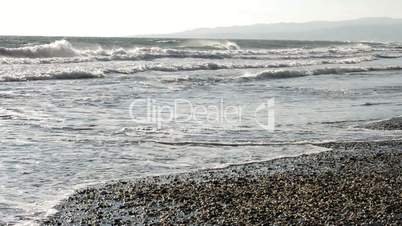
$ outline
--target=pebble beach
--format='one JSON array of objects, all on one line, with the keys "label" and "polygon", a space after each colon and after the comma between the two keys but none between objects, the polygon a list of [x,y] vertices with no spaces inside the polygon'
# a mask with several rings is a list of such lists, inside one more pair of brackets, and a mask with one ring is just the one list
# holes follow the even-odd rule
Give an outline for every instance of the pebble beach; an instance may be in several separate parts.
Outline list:
[{"label": "pebble beach", "polygon": [[[314,224],[327,225],[352,224],[363,225],[400,225],[402,221],[402,140],[388,140],[388,141],[346,142],[336,142],[319,144],[329,150],[318,154],[304,155],[293,158],[284,158],[263,162],[231,166],[222,169],[204,170],[189,173],[143,178],[137,180],[121,181],[95,186],[78,191],[56,207],[57,213],[40,223],[46,225],[126,225],[130,224],[141,225],[231,225],[235,224],[256,225],[310,225]],[[401,129],[401,122],[398,118],[369,124],[370,129],[382,129],[386,128]]]}]

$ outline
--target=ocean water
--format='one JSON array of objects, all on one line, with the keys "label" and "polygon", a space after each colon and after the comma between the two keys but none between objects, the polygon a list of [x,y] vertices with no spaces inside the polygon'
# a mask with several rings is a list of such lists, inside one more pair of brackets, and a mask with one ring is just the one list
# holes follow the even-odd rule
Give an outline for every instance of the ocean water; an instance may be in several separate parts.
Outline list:
[{"label": "ocean water", "polygon": [[311,144],[328,141],[342,141],[400,139],[402,134],[398,131],[374,131],[358,128],[363,124],[400,115],[402,106],[402,44],[398,43],[223,40],[146,39],[125,38],[0,37],[0,224],[33,224],[52,212],[52,207],[76,189],[91,185],[115,180],[183,172],[200,169],[223,167],[229,165],[325,151]]}]

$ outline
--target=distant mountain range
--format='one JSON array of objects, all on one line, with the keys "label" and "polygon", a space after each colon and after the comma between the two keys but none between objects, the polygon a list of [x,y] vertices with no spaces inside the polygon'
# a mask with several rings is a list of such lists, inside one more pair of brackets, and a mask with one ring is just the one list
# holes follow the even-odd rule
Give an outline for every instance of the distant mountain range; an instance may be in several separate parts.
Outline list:
[{"label": "distant mountain range", "polygon": [[160,35],[154,35],[151,37],[180,38],[191,38],[214,39],[260,39],[283,40],[325,40],[348,41],[398,41],[402,42],[402,19],[384,18],[363,18],[354,20],[336,21],[332,22],[328,21],[317,21],[302,23],[283,23],[261,24],[242,26],[207,28],[201,28],[182,32]]}]

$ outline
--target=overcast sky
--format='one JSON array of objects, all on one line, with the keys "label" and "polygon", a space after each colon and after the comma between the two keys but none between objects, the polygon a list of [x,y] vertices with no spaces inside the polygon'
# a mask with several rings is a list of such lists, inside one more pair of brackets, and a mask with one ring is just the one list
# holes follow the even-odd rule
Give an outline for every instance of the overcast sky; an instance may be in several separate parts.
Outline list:
[{"label": "overcast sky", "polygon": [[146,34],[167,33],[202,27],[209,27],[252,24],[259,23],[288,22],[302,22],[316,20],[340,20],[364,17],[389,17],[402,18],[402,0],[196,0],[52,0],[0,0],[0,35],[51,35],[74,36],[124,36]]}]

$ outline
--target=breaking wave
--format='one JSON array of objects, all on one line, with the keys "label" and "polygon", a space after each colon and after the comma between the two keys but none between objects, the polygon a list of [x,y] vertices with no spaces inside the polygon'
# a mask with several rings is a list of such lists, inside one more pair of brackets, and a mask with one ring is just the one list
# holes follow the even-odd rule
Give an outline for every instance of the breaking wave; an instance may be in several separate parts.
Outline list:
[{"label": "breaking wave", "polygon": [[[233,54],[223,51],[202,51],[179,49],[168,49],[156,47],[138,47],[126,49],[122,48],[106,49],[99,47],[96,49],[79,49],[74,47],[71,43],[66,40],[59,40],[49,44],[29,46],[16,48],[0,48],[0,56],[16,58],[60,58],[83,57],[91,58],[93,60],[107,61],[112,60],[143,60],[168,57],[173,58],[207,58],[216,59],[229,57]],[[84,59],[84,61],[88,61],[88,59]]]},{"label": "breaking wave", "polygon": [[[176,49],[169,48],[151,47],[116,48],[109,49],[105,49],[99,46],[97,49],[79,49],[74,47],[71,43],[66,40],[59,40],[49,44],[29,46],[16,48],[0,48],[0,56],[16,58],[60,58],[83,57],[87,57],[93,60],[107,61],[116,60],[145,60],[159,58],[201,58],[220,59],[233,57],[234,53],[222,50],[238,50],[239,48],[236,44],[232,42],[204,41],[198,45],[194,45],[193,48],[208,49],[208,50]],[[88,61],[88,59],[83,59],[84,61]]]},{"label": "breaking wave", "polygon": [[[223,82],[238,81],[240,82],[254,80],[283,79],[285,79],[301,77],[317,75],[343,74],[352,73],[364,72],[387,71],[395,71],[402,70],[402,66],[382,66],[377,67],[328,67],[312,69],[308,70],[308,69],[303,70],[295,69],[273,69],[254,74],[246,74],[239,77],[235,76],[231,76],[225,77],[226,76],[206,75],[201,76],[179,75],[166,75],[159,78],[161,82],[168,83],[197,82],[201,83],[204,82]],[[159,68],[155,67],[153,70],[165,71],[169,71],[173,72],[177,70],[195,70],[195,68],[165,68],[163,67]],[[213,68],[218,67],[218,65],[200,65],[200,70],[210,70]],[[125,73],[124,71],[114,71],[111,70],[103,72],[106,74],[109,73]],[[135,73],[131,71],[126,74]],[[141,69],[137,69],[139,73]]]},{"label": "breaking wave", "polygon": [[73,57],[79,55],[79,52],[75,49],[73,47],[68,41],[64,40],[59,40],[52,43],[48,44],[39,45],[23,47],[15,48],[0,48],[0,55],[11,57],[24,58],[41,58],[64,57]]},{"label": "breaking wave", "polygon": [[398,58],[402,58],[402,54],[376,54],[376,57],[381,58],[389,59]]},{"label": "breaking wave", "polygon": [[289,78],[302,77],[316,75],[341,74],[352,73],[363,72],[386,71],[393,71],[402,70],[402,66],[380,66],[376,67],[330,67],[313,69],[297,70],[285,69],[264,71],[256,74],[247,74],[239,78],[249,80],[255,79],[259,80],[268,79],[284,79]]},{"label": "breaking wave", "polygon": [[[222,63],[215,63],[211,62],[205,63],[177,64],[153,64],[155,63],[138,65],[111,65],[104,67],[89,67],[85,69],[74,69],[74,68],[64,71],[58,71],[53,68],[35,71],[23,71],[23,73],[17,72],[13,66],[0,72],[0,81],[4,82],[15,81],[51,80],[58,79],[77,79],[100,78],[107,74],[132,74],[149,71],[172,72],[188,71],[215,70],[242,69],[270,69],[289,68],[310,66],[326,64],[344,64],[357,63],[371,59],[361,58],[350,58],[352,59],[330,60],[316,60],[301,62],[296,61],[263,63],[246,64]],[[266,73],[272,73],[271,77],[285,77],[307,75],[314,72],[307,71],[289,70],[281,69],[281,70],[265,72]]]},{"label": "breaking wave", "polygon": [[105,74],[113,73],[122,74],[131,74],[148,71],[174,72],[185,71],[212,70],[235,69],[247,69],[280,68],[294,67],[309,66],[325,64],[356,64],[361,62],[373,60],[372,58],[350,58],[352,59],[330,60],[317,60],[301,62],[294,61],[286,62],[281,62],[245,64],[228,64],[214,63],[186,64],[169,65],[163,64],[155,64],[134,66],[130,67],[116,68],[109,68],[104,70]]},{"label": "breaking wave", "polygon": [[[346,46],[307,49],[303,48],[277,49],[240,49],[236,43],[228,41],[191,40],[186,42],[177,48],[164,48],[155,46],[151,47],[141,47],[123,48],[119,47],[111,48],[104,48],[100,46],[96,48],[75,47],[68,40],[59,40],[52,43],[48,44],[21,47],[17,48],[0,48],[0,56],[7,57],[1,59],[0,63],[5,64],[40,64],[63,63],[70,63],[94,61],[130,61],[151,60],[161,58],[191,58],[214,59],[224,59],[228,58],[269,60],[274,59],[310,59],[325,58],[332,59],[350,57],[356,57],[360,54],[365,54],[372,50],[369,46],[358,44]],[[364,57],[373,57],[367,55]]]},{"label": "breaking wave", "polygon": [[225,50],[239,50],[240,48],[235,42],[223,40],[191,40],[187,41],[179,47],[186,48],[191,48],[206,49]]},{"label": "breaking wave", "polygon": [[40,73],[36,74],[32,73],[26,74],[19,74],[12,76],[0,76],[0,81],[5,82],[11,82],[28,81],[49,80],[64,80],[79,79],[83,79],[100,78],[104,76],[103,72],[99,72],[99,71],[92,72],[77,70],[69,70],[65,71],[53,71]]}]

